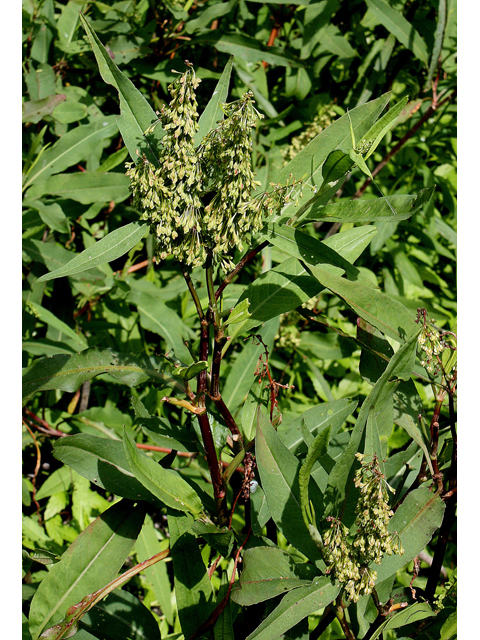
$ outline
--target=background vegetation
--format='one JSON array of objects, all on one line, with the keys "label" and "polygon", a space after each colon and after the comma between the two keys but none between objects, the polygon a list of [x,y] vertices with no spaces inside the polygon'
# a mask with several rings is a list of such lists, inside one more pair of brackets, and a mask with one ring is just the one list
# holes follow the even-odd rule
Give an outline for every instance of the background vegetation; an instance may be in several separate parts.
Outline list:
[{"label": "background vegetation", "polygon": [[[395,128],[386,135],[370,159],[375,185],[358,168],[349,173],[333,201],[415,193],[435,185],[434,197],[409,219],[376,222],[376,235],[355,263],[363,277],[413,312],[423,307],[441,330],[456,332],[456,2],[448,0],[397,1],[370,0],[270,3],[241,0],[199,2],[134,0],[100,2],[23,0],[23,303],[23,366],[28,367],[46,356],[77,353],[93,346],[159,357],[173,348],[178,359],[190,361],[184,339],[198,347],[198,318],[178,265],[169,259],[156,268],[151,238],[140,240],[126,256],[67,278],[38,282],[41,275],[60,267],[107,235],[139,217],[133,208],[124,166],[130,157],[117,127],[118,93],[103,80],[78,12],[83,12],[115,63],[157,111],[170,100],[167,88],[189,59],[202,80],[197,95],[201,114],[230,58],[234,56],[229,96],[232,101],[251,89],[263,118],[254,133],[253,166],[264,188],[277,180],[284,165],[321,131],[350,110],[391,91],[392,105],[409,96]],[[30,602],[50,566],[114,499],[114,493],[94,484],[54,455],[53,444],[67,435],[84,434],[120,441],[125,431],[145,449],[182,447],[174,465],[208,494],[208,470],[202,455],[188,456],[197,424],[179,407],[161,400],[172,391],[144,379],[130,380],[127,387],[108,373],[84,382],[79,390],[46,390],[29,396],[23,410],[23,479],[24,615],[28,619]],[[370,365],[351,338],[357,336],[357,315],[341,299],[325,290],[307,304],[281,316],[263,329],[271,375],[282,386],[278,398],[282,434],[306,411],[322,403],[358,397],[360,406],[372,388]],[[86,614],[81,638],[160,637],[180,638],[180,621],[175,603],[171,563],[156,563],[107,598],[110,608]],[[263,348],[238,340],[223,364],[223,397],[234,414],[239,416],[254,379],[238,380],[238,370],[256,362]],[[450,639],[456,587],[455,524],[449,529],[442,572],[432,594],[446,602],[446,611],[425,637]],[[142,530],[125,562],[124,570],[169,547],[165,510],[150,505]],[[229,286],[225,307],[232,306],[252,279],[286,259],[283,250],[269,246]],[[395,582],[407,590],[415,573],[415,588],[428,590],[429,567],[438,541],[435,535],[416,567],[412,560],[398,572]],[[388,456],[404,455],[411,467],[402,482],[412,485],[423,458],[415,450],[409,459],[410,434],[397,423],[388,438]],[[428,428],[438,402],[424,369],[416,364],[414,381]],[[448,438],[452,407],[440,405],[438,416],[440,469],[448,469],[453,441]],[[246,638],[274,607],[270,601],[251,607],[251,619],[239,618],[236,638]],[[311,233],[322,240],[355,227],[354,223],[316,222]],[[113,611],[126,612],[145,626],[118,629],[100,622]],[[147,421],[153,417],[179,426],[175,447]],[[214,441],[219,451],[225,443],[226,428],[213,416]],[[285,550],[288,543],[269,521],[266,535]],[[341,637],[341,626],[335,621],[320,636],[326,639]],[[211,560],[211,540],[204,536],[201,551],[205,563]],[[322,615],[320,611],[307,619],[312,637]],[[242,510],[235,511],[233,526],[240,531],[245,524]],[[356,419],[348,414],[341,432],[348,434]],[[233,474],[230,504],[241,486]],[[219,573],[211,577],[215,590],[222,587]],[[197,285],[203,274],[199,267],[191,276]],[[369,633],[357,623],[357,638]],[[25,624],[23,638],[35,637]],[[291,637],[309,637],[304,628]],[[160,460],[165,452],[153,451],[153,459]],[[402,637],[391,629],[384,638]]]}]

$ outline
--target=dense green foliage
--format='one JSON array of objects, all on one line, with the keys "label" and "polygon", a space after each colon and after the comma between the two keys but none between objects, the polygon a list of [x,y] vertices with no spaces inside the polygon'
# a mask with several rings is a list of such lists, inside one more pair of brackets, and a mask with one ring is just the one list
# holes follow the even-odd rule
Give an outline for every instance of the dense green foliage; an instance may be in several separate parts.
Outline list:
[{"label": "dense green foliage", "polygon": [[289,2],[156,0],[86,1],[23,0],[23,283],[23,638],[115,638],[294,639],[456,638],[456,2],[452,0],[333,0]]}]

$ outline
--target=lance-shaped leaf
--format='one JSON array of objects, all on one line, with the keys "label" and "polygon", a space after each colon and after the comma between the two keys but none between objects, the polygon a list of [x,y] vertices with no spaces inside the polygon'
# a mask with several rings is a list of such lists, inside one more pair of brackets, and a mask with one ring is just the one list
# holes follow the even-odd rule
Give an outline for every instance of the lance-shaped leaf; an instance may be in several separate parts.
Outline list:
[{"label": "lance-shaped leaf", "polygon": [[[330,153],[338,149],[347,154],[352,148],[349,120],[350,117],[356,139],[360,139],[368,131],[390,100],[391,94],[387,93],[375,100],[359,106],[350,111],[322,131],[301,150],[281,171],[277,181],[284,185],[291,174],[297,179],[307,176],[308,184],[320,189],[324,181],[322,173],[322,165]],[[293,215],[298,206],[292,205],[285,209]],[[302,205],[308,201],[308,197],[305,193],[301,201]]]},{"label": "lance-shaped leaf", "polygon": [[218,29],[197,37],[196,41],[200,43],[206,43],[212,46],[219,51],[239,57],[249,62],[259,62],[263,61],[276,65],[290,67],[300,67],[304,65],[297,57],[276,46],[266,46],[258,39],[238,33],[225,34]]},{"label": "lance-shaped leaf", "polygon": [[[417,623],[426,618],[437,615],[435,612],[427,602],[418,602],[388,617],[375,631],[370,637],[370,640],[377,640],[383,633],[385,631],[402,627],[408,625]],[[449,636],[449,638],[456,636],[456,632],[453,636]],[[445,638],[441,640],[448,640]],[[424,637],[428,637],[429,634]]]},{"label": "lance-shaped leaf", "polygon": [[22,122],[38,123],[45,115],[50,115],[55,108],[57,106],[67,98],[64,94],[54,94],[45,98],[38,100],[24,102],[22,105]]},{"label": "lance-shaped leaf", "polygon": [[238,335],[276,316],[296,308],[304,302],[318,294],[322,287],[318,283],[307,271],[300,261],[294,258],[289,258],[279,265],[258,277],[241,295],[237,304],[248,298],[250,302],[250,316],[244,322],[235,324],[230,327],[232,339]]},{"label": "lance-shaped leaf", "polygon": [[74,392],[86,381],[102,373],[108,373],[127,386],[133,387],[151,378],[166,386],[172,387],[183,392],[183,387],[171,377],[168,371],[169,366],[160,358],[143,354],[130,354],[114,352],[110,349],[102,349],[92,348],[73,355],[61,354],[38,360],[23,370],[23,397],[25,401],[37,392],[42,390],[57,389]]},{"label": "lance-shaped leaf", "polygon": [[325,516],[336,513],[336,517],[341,517],[353,487],[353,465],[356,453],[360,452],[360,447],[369,415],[377,410],[377,403],[383,399],[384,390],[388,388],[393,395],[399,382],[391,383],[393,377],[406,380],[410,377],[413,367],[412,353],[415,354],[416,344],[416,334],[403,344],[392,357],[388,365],[363,403],[348,443],[329,475],[325,495],[331,499],[327,503]]},{"label": "lance-shaped leaf", "polygon": [[367,284],[357,281],[350,281],[340,277],[321,266],[313,266],[309,267],[313,275],[327,288],[341,298],[361,317],[388,336],[399,342],[403,342],[419,330],[416,323],[414,314],[398,301]]},{"label": "lance-shaped leaf", "polygon": [[55,316],[52,312],[38,304],[28,300],[27,305],[27,309],[31,310],[36,317],[43,322],[59,331],[58,339],[59,343],[64,337],[68,340],[76,350],[82,350],[88,348],[88,344],[83,335],[77,333],[68,325]]},{"label": "lance-shaped leaf", "polygon": [[145,513],[145,506],[138,505],[134,506],[132,502],[122,500],[111,507],[96,519],[79,535],[62,556],[61,561],[53,565],[37,589],[31,604],[29,619],[30,631],[34,640],[38,638],[44,629],[49,628],[65,616],[69,607],[80,602],[83,597],[96,591],[115,578],[129,553],[141,528]]},{"label": "lance-shaped leaf", "polygon": [[36,183],[30,187],[25,196],[25,201],[41,197],[46,194],[77,201],[83,204],[91,204],[99,202],[122,202],[130,196],[128,177],[121,173],[86,172],[62,173]]},{"label": "lance-shaped leaf", "polygon": [[285,447],[275,430],[264,415],[259,406],[257,414],[257,428],[255,442],[256,459],[264,493],[265,493],[271,515],[280,530],[289,542],[313,561],[320,559],[320,553],[312,541],[302,516],[298,475],[300,462],[291,451]]},{"label": "lance-shaped leaf", "polygon": [[243,606],[247,606],[258,603],[285,593],[301,586],[310,585],[316,570],[313,565],[307,564],[295,565],[288,553],[276,547],[269,547],[261,546],[252,548],[246,550],[243,556],[244,567],[239,580],[234,586],[231,593],[232,600]]},{"label": "lance-shaped leaf", "polygon": [[[218,121],[223,120],[224,115],[221,104],[226,102],[228,94],[228,90],[233,64],[233,56],[231,56],[224,69],[212,95],[205,109],[199,119],[198,124],[199,128],[195,136],[194,144],[196,148],[201,143],[203,139],[210,131],[216,127]],[[209,8],[215,9],[218,5]],[[192,21],[190,21],[186,24],[191,25]]]},{"label": "lance-shaped leaf", "polygon": [[299,471],[299,482],[300,500],[303,520],[308,528],[310,524],[315,524],[315,518],[310,506],[308,487],[311,473],[313,466],[317,460],[327,454],[331,430],[331,425],[319,432],[308,449],[307,455]]},{"label": "lance-shaped leaf", "polygon": [[388,196],[388,201],[384,198],[348,200],[343,200],[338,203],[333,203],[323,206],[319,206],[315,203],[308,208],[301,219],[301,225],[313,221],[350,222],[368,222],[378,220],[392,220],[399,221],[410,218],[428,203],[436,187],[429,187],[414,195],[398,195]]},{"label": "lance-shaped leaf", "polygon": [[124,435],[124,445],[128,463],[132,472],[145,488],[158,498],[161,502],[170,507],[177,510],[191,513],[196,516],[202,513],[203,507],[201,499],[192,487],[182,477],[179,473],[171,469],[165,469],[145,454],[139,451],[134,441],[125,430]]},{"label": "lance-shaped leaf", "polygon": [[[157,624],[153,616],[140,602],[135,596],[125,591],[115,592],[106,604],[105,597],[127,582],[145,568],[148,568],[164,559],[169,553],[167,549],[127,570],[104,587],[84,597],[80,602],[69,607],[62,621],[44,631],[40,636],[41,640],[61,640],[76,635],[81,640],[89,640],[94,637],[83,629],[78,630],[78,625],[82,617],[84,622],[89,628],[101,625],[103,630],[107,618],[109,618],[109,632],[113,638],[125,636],[134,640],[144,640],[146,628],[148,636],[153,639],[160,638]],[[99,603],[99,606],[89,613],[90,609]]]},{"label": "lance-shaped leaf", "polygon": [[353,267],[351,263],[340,255],[326,244],[315,238],[295,228],[275,223],[270,223],[265,225],[259,234],[261,240],[267,240],[275,246],[300,260],[304,261],[308,264],[316,265],[320,264],[325,265],[331,265],[335,267],[335,272],[341,274],[345,272],[353,277],[357,276],[359,272],[357,268]]},{"label": "lance-shaped leaf", "polygon": [[418,555],[429,543],[434,533],[441,525],[445,509],[445,505],[439,494],[432,491],[432,487],[423,485],[408,494],[391,519],[388,526],[389,531],[398,533],[404,549],[404,555],[384,556],[380,567],[374,564],[370,566],[377,571],[377,582],[379,583],[386,579]]},{"label": "lance-shaped leaf", "polygon": [[[233,338],[274,317],[298,307],[309,299],[317,295],[321,290],[316,284],[304,265],[297,258],[292,257],[257,278],[242,294],[237,302],[238,306],[247,298],[250,302],[249,311],[250,315],[244,322],[236,324],[232,327],[231,336]],[[376,230],[368,225],[337,234],[325,240],[323,244],[332,249],[340,256],[351,263],[355,261],[371,240]]]},{"label": "lance-shaped leaf", "polygon": [[179,619],[184,637],[189,638],[206,621],[214,607],[214,597],[211,583],[196,538],[191,532],[194,521],[192,516],[188,514],[180,514],[176,511],[168,510],[168,525],[170,536],[170,550],[173,563],[175,592]]},{"label": "lance-shaped leaf", "polygon": [[378,22],[384,26],[391,33],[396,37],[398,41],[413,52],[415,56],[419,59],[426,65],[428,65],[428,49],[423,39],[412,25],[403,16],[400,12],[395,9],[388,3],[383,0],[366,0],[369,9]]},{"label": "lance-shaped leaf", "polygon": [[338,432],[348,416],[352,414],[359,402],[350,398],[343,398],[336,400],[323,403],[309,409],[291,423],[284,421],[280,427],[282,440],[287,447],[297,456],[307,451],[309,443],[305,443],[305,433],[308,432],[311,442],[320,433],[325,429],[330,426],[331,430],[330,438],[333,438]]},{"label": "lance-shaped leaf", "polygon": [[112,232],[78,255],[62,267],[42,276],[38,281],[40,282],[49,280],[60,277],[74,275],[82,272],[101,264],[107,263],[121,257],[142,240],[148,232],[149,228],[145,223],[137,222],[132,222]]},{"label": "lance-shaped leaf", "polygon": [[102,438],[87,434],[77,434],[64,438],[60,438],[54,445],[54,457],[72,468],[95,485],[119,496],[134,500],[156,501],[154,497],[135,477],[131,471],[122,442],[108,438]]},{"label": "lance-shaped leaf", "polygon": [[[167,570],[166,563],[161,562],[144,570],[142,574],[149,584],[153,592],[154,598],[159,602],[162,612],[169,624],[173,626],[174,620],[174,608],[171,597],[172,590]],[[134,548],[138,562],[144,562],[158,553],[161,543],[163,547],[164,542],[160,543],[155,526],[151,517],[147,514],[144,524],[135,544]]]},{"label": "lance-shaped leaf", "polygon": [[87,125],[81,125],[64,134],[57,142],[43,152],[34,165],[30,169],[27,180],[22,188],[26,189],[35,182],[44,181],[55,173],[59,173],[81,161],[93,150],[106,139],[114,136],[118,129],[113,116],[107,116]]},{"label": "lance-shaped leaf", "polygon": [[359,144],[366,143],[371,145],[365,155],[365,160],[369,158],[374,152],[380,142],[386,134],[395,124],[404,107],[405,107],[408,101],[408,96],[405,97],[386,112],[369,130],[362,139]]},{"label": "lance-shaped leaf", "polygon": [[156,144],[161,138],[164,132],[158,123],[150,136],[146,136],[145,132],[152,124],[158,120],[156,114],[142,94],[137,90],[131,81],[124,75],[113,61],[96,34],[84,16],[80,13],[80,19],[86,31],[98,64],[101,76],[105,82],[115,87],[119,93],[121,116],[117,118],[117,123],[125,143],[133,160],[138,160],[137,150],[145,155],[150,162],[158,167],[158,155],[156,151]]},{"label": "lance-shaped leaf", "polygon": [[[82,626],[98,636],[104,634],[106,628],[110,638],[128,638],[132,640],[161,640],[158,622],[147,606],[131,593],[125,590],[117,589],[87,612],[82,619]],[[165,567],[164,562],[158,562],[154,570],[160,566]]]},{"label": "lance-shaped leaf", "polygon": [[340,589],[340,585],[333,585],[330,579],[326,577],[320,577],[313,580],[312,585],[300,587],[285,595],[281,602],[274,610],[246,640],[276,640],[299,622],[312,613],[327,606],[335,599]]},{"label": "lance-shaped leaf", "polygon": [[[128,302],[135,305],[139,313],[141,326],[148,330],[160,335],[166,340],[166,350],[173,349],[175,354],[181,360],[186,361],[184,366],[191,361],[191,356],[185,345],[185,339],[191,339],[196,336],[193,332],[182,320],[176,312],[159,299],[159,289],[153,295],[146,291],[136,289],[132,289],[127,298]],[[173,375],[178,375],[174,371]]]}]

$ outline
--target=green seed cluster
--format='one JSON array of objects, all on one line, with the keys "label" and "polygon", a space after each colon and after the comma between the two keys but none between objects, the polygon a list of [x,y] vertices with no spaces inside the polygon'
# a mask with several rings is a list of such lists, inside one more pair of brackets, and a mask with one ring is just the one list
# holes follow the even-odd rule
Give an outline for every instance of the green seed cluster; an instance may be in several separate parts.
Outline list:
[{"label": "green seed cluster", "polygon": [[176,79],[169,87],[172,99],[168,107],[164,107],[158,115],[165,133],[158,149],[159,165],[156,169],[143,155],[136,163],[127,163],[127,174],[130,178],[134,206],[140,210],[142,219],[149,221],[157,241],[157,257],[163,259],[170,255],[186,265],[193,267],[204,265],[209,256],[225,270],[234,267],[229,254],[234,248],[243,249],[242,241],[246,235],[258,231],[262,224],[263,216],[281,208],[291,194],[292,187],[274,185],[272,191],[257,198],[252,198],[252,193],[260,183],[255,178],[251,163],[252,143],[252,131],[261,115],[253,106],[253,93],[247,92],[240,100],[222,105],[225,117],[203,140],[196,149],[194,143],[198,127],[198,117],[195,91],[199,83],[191,64],[187,63],[187,71]]},{"label": "green seed cluster", "polygon": [[437,374],[439,370],[439,358],[441,354],[445,349],[446,345],[439,332],[425,323],[417,339],[417,344],[422,354],[422,359],[420,363],[427,371],[433,375]]},{"label": "green seed cluster", "polygon": [[361,595],[371,594],[378,574],[368,566],[373,562],[379,564],[385,554],[390,555],[394,554],[403,555],[404,551],[398,535],[387,531],[389,521],[393,514],[389,507],[386,481],[380,470],[377,457],[373,456],[372,463],[363,463],[364,454],[357,454],[357,458],[361,461],[361,467],[356,471],[354,479],[355,486],[360,489],[360,496],[356,508],[357,517],[355,523],[357,530],[353,539],[349,540],[349,530],[336,518],[330,517],[326,520],[331,523],[323,538],[326,551],[327,572],[335,571],[335,578],[344,584],[345,591],[353,602],[357,602]]}]

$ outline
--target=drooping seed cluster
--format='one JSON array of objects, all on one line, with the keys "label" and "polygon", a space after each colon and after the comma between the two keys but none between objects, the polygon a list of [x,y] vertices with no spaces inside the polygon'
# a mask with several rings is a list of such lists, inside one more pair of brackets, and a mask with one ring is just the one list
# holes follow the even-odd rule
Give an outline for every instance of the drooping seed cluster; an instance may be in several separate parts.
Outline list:
[{"label": "drooping seed cluster", "polygon": [[439,332],[425,323],[417,339],[417,344],[422,354],[422,359],[420,363],[428,372],[435,376],[439,369],[439,357],[446,347],[446,345]]},{"label": "drooping seed cluster", "polygon": [[357,517],[355,523],[357,530],[352,540],[349,536],[349,530],[337,518],[329,517],[330,527],[324,534],[323,539],[326,551],[327,572],[334,571],[336,579],[343,583],[346,593],[353,602],[358,601],[359,597],[371,593],[376,581],[377,573],[368,566],[373,562],[379,564],[385,554],[390,555],[394,554],[403,555],[404,551],[398,534],[387,530],[389,521],[393,514],[389,507],[387,493],[387,485],[375,455],[369,463],[363,462],[364,454],[356,454],[362,465],[356,472],[354,479],[355,486],[360,489],[360,496],[356,508]]},{"label": "drooping seed cluster", "polygon": [[186,265],[192,267],[204,265],[209,255],[225,269],[233,267],[230,254],[234,248],[243,249],[242,241],[246,235],[258,231],[262,225],[262,217],[283,206],[292,191],[291,187],[274,185],[272,191],[254,199],[251,194],[261,183],[255,179],[251,161],[252,145],[252,131],[261,115],[253,105],[253,93],[247,92],[240,100],[222,105],[225,117],[203,140],[195,149],[195,135],[198,130],[198,117],[195,91],[199,82],[191,65],[187,62],[188,69],[169,86],[172,99],[168,107],[164,107],[158,115],[165,133],[158,149],[159,165],[156,169],[143,156],[135,163],[127,163],[127,174],[130,178],[134,206],[140,210],[142,219],[148,220],[157,240],[157,255],[161,260],[170,255]]}]

